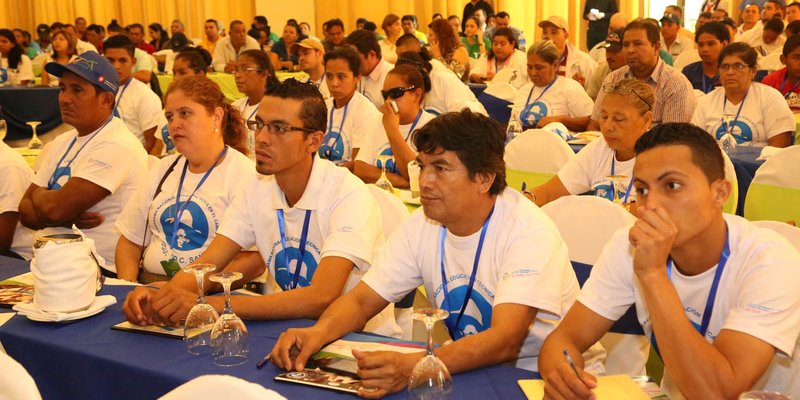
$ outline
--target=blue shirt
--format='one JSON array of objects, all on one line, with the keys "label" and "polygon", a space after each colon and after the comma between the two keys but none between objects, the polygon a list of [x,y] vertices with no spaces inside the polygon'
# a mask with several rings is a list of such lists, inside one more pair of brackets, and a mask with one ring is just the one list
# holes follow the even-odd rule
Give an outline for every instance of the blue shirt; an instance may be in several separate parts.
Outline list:
[{"label": "blue shirt", "polygon": [[704,76],[703,65],[702,60],[694,63],[690,64],[683,68],[682,72],[689,81],[694,89],[702,91],[703,93],[707,93],[711,91],[716,87],[721,85],[719,81],[719,75],[712,77]]}]

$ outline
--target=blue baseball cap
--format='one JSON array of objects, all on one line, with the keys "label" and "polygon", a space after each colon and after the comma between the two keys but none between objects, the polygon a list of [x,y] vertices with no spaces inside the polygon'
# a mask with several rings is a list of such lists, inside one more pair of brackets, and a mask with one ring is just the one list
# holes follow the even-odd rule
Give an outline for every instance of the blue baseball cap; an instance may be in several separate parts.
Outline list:
[{"label": "blue baseball cap", "polygon": [[67,71],[74,73],[90,83],[104,90],[116,95],[119,85],[119,80],[117,72],[106,58],[99,54],[93,51],[87,51],[77,56],[67,64],[63,65],[56,62],[47,63],[44,68],[46,72],[60,78]]}]

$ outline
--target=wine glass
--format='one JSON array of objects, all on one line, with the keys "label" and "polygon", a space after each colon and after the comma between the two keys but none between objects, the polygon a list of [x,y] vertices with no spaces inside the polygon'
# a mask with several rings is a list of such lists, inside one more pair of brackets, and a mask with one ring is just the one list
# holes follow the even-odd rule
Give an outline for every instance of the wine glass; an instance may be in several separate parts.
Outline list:
[{"label": "wine glass", "polygon": [[732,156],[736,154],[737,141],[733,134],[733,127],[731,123],[734,117],[732,114],[723,114],[722,118],[725,125],[725,132],[718,141],[719,145],[722,149],[728,156]]},{"label": "wine glass", "polygon": [[215,365],[224,366],[233,366],[240,365],[246,362],[249,353],[248,336],[247,328],[239,317],[232,311],[230,293],[231,284],[244,276],[239,272],[225,272],[218,273],[210,276],[209,280],[220,283],[223,286],[225,295],[225,304],[223,313],[216,322],[211,332],[211,338],[214,349],[213,357]]},{"label": "wine glass", "polygon": [[517,136],[523,132],[523,128],[522,124],[519,119],[517,110],[512,110],[511,116],[507,125],[506,134],[505,144],[507,144]]},{"label": "wine glass", "polygon": [[775,392],[757,390],[755,391],[750,391],[740,394],[739,400],[790,400],[790,397],[781,393]]},{"label": "wine glass", "polygon": [[624,183],[623,182],[629,178],[623,175],[612,175],[607,177],[607,178],[611,183],[612,188],[613,192],[613,202],[622,206],[627,209],[628,208],[624,201],[620,196],[621,188]]},{"label": "wine glass", "polygon": [[409,393],[411,398],[421,400],[430,400],[447,398],[448,394],[452,391],[452,378],[446,366],[434,354],[434,350],[432,333],[435,322],[447,318],[448,312],[441,309],[428,308],[424,309],[415,310],[412,315],[414,319],[422,321],[426,325],[427,331],[427,346],[426,355],[418,361],[413,370],[408,386]]},{"label": "wine glass", "polygon": [[0,115],[0,142],[2,142],[6,136],[7,132],[7,122]]},{"label": "wine glass", "polygon": [[213,351],[211,336],[211,332],[219,316],[212,306],[207,303],[204,296],[203,279],[206,273],[216,271],[216,266],[212,264],[197,263],[185,266],[181,269],[185,272],[194,274],[197,280],[198,298],[196,303],[189,312],[184,323],[184,340],[187,346],[187,352],[194,354],[209,354]]},{"label": "wine glass", "polygon": [[26,124],[32,127],[32,137],[28,145],[28,149],[43,149],[43,143],[38,137],[36,131],[36,127],[42,123],[39,121],[31,121]]},{"label": "wine glass", "polygon": [[394,157],[391,155],[382,155],[384,154],[376,156],[376,158],[381,164],[381,169],[382,169],[380,178],[375,182],[376,186],[389,192],[394,194],[394,189],[392,184],[388,179],[386,175],[387,162]]}]

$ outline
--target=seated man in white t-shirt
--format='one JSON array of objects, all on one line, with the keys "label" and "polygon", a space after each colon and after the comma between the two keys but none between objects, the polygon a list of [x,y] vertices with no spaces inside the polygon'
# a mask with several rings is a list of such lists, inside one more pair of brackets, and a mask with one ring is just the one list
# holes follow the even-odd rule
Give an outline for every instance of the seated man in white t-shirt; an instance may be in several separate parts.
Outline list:
[{"label": "seated man in white t-shirt", "polygon": [[73,224],[94,240],[98,252],[106,261],[103,272],[111,277],[115,275],[115,250],[118,237],[114,225],[124,206],[146,177],[147,169],[147,155],[140,143],[131,133],[121,119],[113,117],[114,98],[119,86],[117,74],[107,59],[95,52],[85,52],[65,65],[53,62],[45,65],[45,71],[60,78],[59,104],[63,121],[76,128],[56,137],[50,147],[19,206],[20,219],[25,226],[35,230],[43,230],[36,235],[43,235],[70,232]]},{"label": "seated man in white t-shirt", "polygon": [[0,183],[0,255],[23,258],[29,260],[32,256],[33,232],[19,223],[19,203],[30,184],[33,172],[19,153],[0,140]]},{"label": "seated man in white t-shirt", "polygon": [[161,110],[161,101],[148,85],[132,77],[134,62],[134,43],[126,35],[116,35],[106,40],[104,44],[104,55],[115,69],[119,77],[120,88],[117,93],[113,112],[115,116],[122,119],[128,128],[144,146],[145,150],[150,154],[160,154],[163,142],[156,140],[154,133],[158,127],[167,123]]},{"label": "seated man in white t-shirt", "polygon": [[[505,184],[504,133],[499,125],[490,118],[466,110],[442,115],[415,132],[414,141],[421,167],[420,184],[423,208],[398,228],[387,242],[381,262],[370,269],[356,288],[332,304],[312,328],[290,329],[280,337],[271,354],[271,360],[282,369],[302,371],[310,356],[326,344],[350,332],[362,330],[367,319],[423,284],[433,306],[450,311],[445,323],[454,341],[438,349],[437,355],[452,373],[508,362],[522,368],[536,370],[539,345],[556,326],[577,295],[578,283],[569,262],[567,248],[556,227],[543,212]],[[405,388],[414,365],[425,353],[365,352],[353,351],[365,389],[358,394],[379,397]],[[289,356],[295,349],[299,351],[296,357]]]},{"label": "seated man in white t-shirt", "polygon": [[737,398],[739,394],[752,388],[778,391],[793,397],[800,395],[799,363],[791,358],[796,349],[800,332],[800,292],[796,289],[800,276],[800,255],[789,242],[773,231],[757,227],[740,217],[722,213],[722,207],[731,193],[731,183],[725,179],[723,156],[715,140],[699,128],[688,123],[659,124],[640,138],[636,145],[635,185],[639,218],[633,226],[619,230],[606,246],[575,303],[561,324],[545,341],[539,362],[540,371],[546,383],[546,398],[593,398],[591,389],[597,385],[593,377],[582,372],[579,379],[562,352],[569,351],[579,372],[583,364],[580,352],[598,340],[631,305],[635,304],[640,324],[666,364],[662,388],[671,399]]},{"label": "seated man in white t-shirt", "polygon": [[[257,246],[272,279],[264,296],[235,296],[231,302],[238,315],[247,319],[272,319],[317,318],[330,303],[355,285],[377,257],[384,241],[378,206],[365,184],[346,170],[316,156],[325,128],[326,109],[321,96],[314,86],[290,79],[272,87],[264,97],[255,118],[257,175],[242,184],[242,190],[233,199],[213,241],[196,262],[213,264],[242,272],[245,277],[239,282],[247,282],[260,276],[265,270],[255,263],[227,264],[242,250]],[[122,308],[127,319],[135,324],[162,323],[175,324],[184,319],[196,300],[195,276],[179,271],[168,284],[158,290],[139,288],[129,294]],[[393,308],[388,307],[372,321],[366,330],[386,335],[399,336],[400,330],[394,321]],[[223,309],[222,297],[210,297],[206,300],[221,313]]]}]

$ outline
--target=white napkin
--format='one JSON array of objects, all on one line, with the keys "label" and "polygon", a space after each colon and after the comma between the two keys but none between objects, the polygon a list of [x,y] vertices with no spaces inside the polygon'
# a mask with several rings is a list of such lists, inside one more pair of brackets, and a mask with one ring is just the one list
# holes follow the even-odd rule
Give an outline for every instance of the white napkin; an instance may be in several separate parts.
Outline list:
[{"label": "white napkin", "polygon": [[762,150],[758,158],[757,157],[757,161],[762,160],[766,160],[774,155],[779,153],[785,149],[783,148],[776,147],[770,146],[765,146]]},{"label": "white napkin", "polygon": [[43,311],[39,309],[32,303],[22,303],[16,305],[12,308],[21,315],[25,316],[32,320],[44,322],[55,322],[70,321],[79,319],[94,315],[100,312],[109,306],[117,302],[115,297],[111,295],[96,296],[94,300],[90,305],[88,309],[72,313],[54,312]]}]

